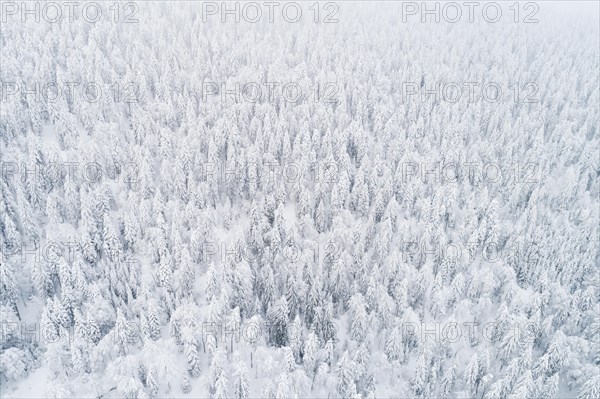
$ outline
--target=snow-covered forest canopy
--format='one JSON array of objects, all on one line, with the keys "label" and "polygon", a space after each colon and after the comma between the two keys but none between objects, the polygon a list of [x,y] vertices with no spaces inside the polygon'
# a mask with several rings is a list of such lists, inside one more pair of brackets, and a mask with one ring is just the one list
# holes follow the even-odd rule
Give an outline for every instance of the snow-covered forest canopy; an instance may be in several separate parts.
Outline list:
[{"label": "snow-covered forest canopy", "polygon": [[562,398],[600,398],[599,152],[600,58],[598,4],[594,2],[342,2],[4,1],[0,3],[0,185],[0,396],[8,398]]}]

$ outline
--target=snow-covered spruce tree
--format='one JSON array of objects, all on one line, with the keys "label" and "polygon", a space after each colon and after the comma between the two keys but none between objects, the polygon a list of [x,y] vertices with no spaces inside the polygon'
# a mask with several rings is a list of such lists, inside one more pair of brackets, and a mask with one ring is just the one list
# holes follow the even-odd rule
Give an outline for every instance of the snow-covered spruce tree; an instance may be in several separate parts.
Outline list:
[{"label": "snow-covered spruce tree", "polygon": [[270,307],[267,314],[267,320],[269,324],[269,339],[272,344],[276,346],[286,346],[288,342],[288,316],[289,312],[286,297],[282,297]]},{"label": "snow-covered spruce tree", "polygon": [[241,361],[236,364],[233,380],[233,385],[234,397],[237,399],[247,399],[249,396],[249,385],[248,374],[247,368],[244,362]]}]

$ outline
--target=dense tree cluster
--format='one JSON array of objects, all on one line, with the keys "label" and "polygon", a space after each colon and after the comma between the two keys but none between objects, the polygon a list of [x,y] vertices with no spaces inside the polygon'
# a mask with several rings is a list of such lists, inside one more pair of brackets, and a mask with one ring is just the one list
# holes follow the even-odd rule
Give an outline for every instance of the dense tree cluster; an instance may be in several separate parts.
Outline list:
[{"label": "dense tree cluster", "polygon": [[[201,22],[197,3],[143,2],[135,24],[67,22],[55,24],[14,21],[1,26],[2,63],[1,80],[28,89],[51,82],[94,82],[99,90],[98,102],[68,95],[9,95],[2,105],[0,120],[2,169],[0,213],[0,316],[4,326],[0,346],[0,383],[20,387],[44,369],[46,396],[175,397],[185,394],[210,398],[289,397],[442,397],[511,398],[573,396],[589,399],[600,396],[600,354],[598,206],[599,97],[597,25],[577,20],[546,20],[538,24],[401,24],[392,5],[342,4],[338,23],[221,23],[218,19]],[[214,82],[229,89],[252,82],[299,83],[305,98],[293,103],[281,93],[255,102],[205,92]],[[456,102],[423,93],[441,82],[496,82],[506,95],[499,101],[461,98]],[[407,96],[406,87],[419,89],[419,94]],[[515,84],[523,93],[515,99]]]}]

